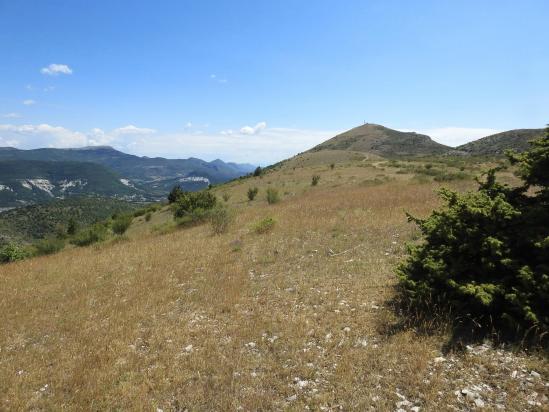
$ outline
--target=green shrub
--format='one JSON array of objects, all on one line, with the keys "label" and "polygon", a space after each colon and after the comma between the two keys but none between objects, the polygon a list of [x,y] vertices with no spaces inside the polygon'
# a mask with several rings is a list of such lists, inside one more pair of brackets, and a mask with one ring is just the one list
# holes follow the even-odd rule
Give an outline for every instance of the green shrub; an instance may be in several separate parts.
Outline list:
[{"label": "green shrub", "polygon": [[274,204],[279,202],[280,201],[279,194],[278,190],[277,190],[273,188],[268,188],[266,192],[266,198],[268,203],[270,204]]},{"label": "green shrub", "polygon": [[316,186],[319,182],[320,180],[320,176],[318,175],[314,175],[312,178],[311,186],[312,184],[312,186]]},{"label": "green shrub", "polygon": [[256,177],[261,176],[263,172],[263,169],[262,168],[258,166],[255,170],[253,174]]},{"label": "green shrub", "polygon": [[152,217],[152,213],[151,212],[147,212],[145,215],[145,221],[148,222],[150,221]]},{"label": "green shrub", "polygon": [[442,173],[434,177],[434,180],[438,182],[445,182],[459,180],[465,180],[471,177],[467,173],[461,172],[453,173],[449,172],[451,173]]},{"label": "green shrub", "polygon": [[198,207],[180,217],[174,217],[176,222],[177,226],[190,226],[198,224],[205,222],[209,218],[209,214],[210,210],[206,210],[202,208]]},{"label": "green shrub", "polygon": [[133,219],[133,215],[119,215],[112,223],[111,228],[113,232],[117,235],[123,235],[131,225]]},{"label": "green shrub", "polygon": [[174,217],[177,219],[192,215],[196,209],[201,209],[204,211],[211,209],[215,206],[217,199],[213,193],[206,191],[202,191],[198,192],[182,192],[173,204]]},{"label": "green shrub", "polygon": [[330,165],[330,169],[333,170],[335,167],[335,163],[331,163]]},{"label": "green shrub", "polygon": [[271,217],[267,217],[257,222],[253,225],[252,224],[252,229],[255,233],[260,234],[266,233],[271,231],[274,227],[276,223],[276,220]]},{"label": "green shrub", "polygon": [[214,234],[221,234],[227,232],[231,221],[232,220],[232,216],[229,210],[225,207],[216,207],[210,211],[209,216],[209,220],[213,230]]},{"label": "green shrub", "polygon": [[421,228],[423,242],[410,248],[410,256],[398,269],[403,300],[417,313],[425,313],[435,307],[448,309],[462,325],[479,326],[479,332],[493,330],[502,338],[541,338],[549,332],[549,127],[546,137],[534,142],[532,150],[521,155],[510,154],[511,161],[517,164],[524,184],[516,189],[497,183],[494,170],[489,171],[486,181],[480,182],[478,191],[461,194],[445,189],[440,192],[447,206],[424,220],[408,217]]},{"label": "green shrub", "polygon": [[249,201],[253,201],[258,193],[259,189],[256,187],[252,188],[249,188],[247,192],[247,196]]},{"label": "green shrub", "polygon": [[81,247],[86,246],[105,240],[107,236],[107,229],[104,225],[100,224],[96,224],[83,230],[76,235],[70,242],[75,245]]},{"label": "green shrub", "polygon": [[230,194],[226,192],[224,194],[223,192],[222,199],[226,202],[228,202],[230,198]]},{"label": "green shrub", "polygon": [[68,222],[67,229],[67,234],[70,236],[72,236],[76,234],[78,230],[78,225],[74,218],[70,218]]},{"label": "green shrub", "polygon": [[65,244],[64,240],[60,238],[47,238],[39,241],[34,244],[35,251],[35,255],[47,255],[56,253],[60,251],[64,248]]},{"label": "green shrub", "polygon": [[25,259],[29,256],[28,251],[22,246],[15,243],[9,243],[0,249],[0,263],[7,263]]},{"label": "green shrub", "polygon": [[170,204],[175,202],[178,198],[178,197],[184,193],[180,186],[174,186],[168,195],[168,201]]}]

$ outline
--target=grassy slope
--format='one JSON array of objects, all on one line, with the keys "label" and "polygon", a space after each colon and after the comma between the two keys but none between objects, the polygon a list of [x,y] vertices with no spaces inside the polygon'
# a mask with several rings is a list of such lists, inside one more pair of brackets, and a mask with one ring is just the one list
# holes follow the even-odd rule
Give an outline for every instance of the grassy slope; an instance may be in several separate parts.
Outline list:
[{"label": "grassy slope", "polygon": [[[454,391],[482,383],[491,386],[482,396],[489,403],[506,391],[503,402],[508,410],[528,410],[527,398],[532,392],[545,393],[544,379],[533,379],[530,386],[519,385],[510,372],[519,369],[518,377],[534,368],[546,378],[549,371],[547,361],[488,350],[483,355],[449,354],[445,362],[435,363],[447,336],[420,336],[409,330],[387,332],[387,326],[397,322],[386,306],[395,285],[394,266],[404,255],[404,243],[417,233],[406,221],[405,210],[423,217],[439,204],[433,182],[421,184],[384,161],[353,161],[330,170],[328,166],[283,167],[261,178],[233,182],[215,190],[232,195],[228,203],[237,213],[229,233],[214,237],[207,225],[160,235],[150,229],[171,220],[166,210],[155,214],[149,223],[140,216],[130,228],[128,241],[66,251],[54,256],[42,257],[1,267],[0,284],[0,395],[0,409],[68,409],[185,410],[269,410],[273,409],[352,410],[395,410],[401,394],[424,410],[439,410],[452,403],[465,410],[472,404],[459,402]],[[258,235],[249,230],[252,223],[270,215],[278,222],[271,234]],[[271,207],[264,200],[265,187],[278,187],[284,199]],[[245,190],[254,185],[261,189],[257,201],[247,203]],[[311,174],[321,174],[320,186],[310,187]],[[451,183],[461,190],[474,185],[470,180]],[[240,250],[233,250],[236,239],[241,245]]]}]

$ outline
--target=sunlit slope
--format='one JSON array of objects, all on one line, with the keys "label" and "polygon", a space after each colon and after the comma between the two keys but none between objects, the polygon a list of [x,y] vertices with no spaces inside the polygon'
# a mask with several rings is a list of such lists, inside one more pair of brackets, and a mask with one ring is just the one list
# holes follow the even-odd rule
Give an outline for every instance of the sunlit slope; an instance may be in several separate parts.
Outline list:
[{"label": "sunlit slope", "polygon": [[[433,362],[440,354],[446,336],[424,336],[396,327],[398,320],[388,307],[395,283],[394,267],[404,255],[404,243],[418,233],[406,220],[405,211],[424,217],[440,203],[434,190],[442,183],[417,178],[415,172],[426,165],[413,164],[414,169],[390,162],[354,160],[347,163],[301,167],[283,166],[261,177],[239,180],[214,189],[219,198],[225,193],[235,217],[227,234],[213,235],[209,224],[183,229],[174,227],[168,209],[154,213],[148,223],[143,216],[134,220],[126,240],[77,249],[0,267],[0,410],[46,409],[149,410],[304,410],[337,410],[394,410],[402,396],[423,409],[432,411],[436,405],[457,404],[455,390],[487,381],[494,389],[486,395],[486,402],[493,402],[506,391],[505,406],[510,410],[525,410],[530,391],[544,392],[544,380],[537,379],[524,392],[507,370],[548,371],[546,362],[514,356],[501,357],[489,349],[481,359],[471,354],[456,355],[450,381],[445,362]],[[250,226],[267,216],[277,220],[271,233],[256,234]],[[278,188],[282,201],[270,206],[264,199],[266,187]],[[446,182],[461,191],[474,185],[471,179]],[[257,199],[248,203],[245,191],[254,185],[260,189]],[[322,176],[317,187],[310,186],[313,173]],[[428,170],[443,167],[435,163]]]}]

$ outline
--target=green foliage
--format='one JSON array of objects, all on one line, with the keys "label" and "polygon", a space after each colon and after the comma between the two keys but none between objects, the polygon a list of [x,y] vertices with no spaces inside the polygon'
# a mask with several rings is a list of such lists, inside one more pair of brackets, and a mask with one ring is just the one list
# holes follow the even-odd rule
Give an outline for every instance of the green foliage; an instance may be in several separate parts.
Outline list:
[{"label": "green foliage", "polygon": [[225,207],[217,206],[210,211],[209,216],[209,220],[213,230],[214,234],[219,234],[226,233],[232,220],[232,216],[229,210]]},{"label": "green foliage", "polygon": [[147,212],[145,215],[145,221],[148,222],[150,221],[152,217],[152,213],[151,212]]},{"label": "green foliage", "polygon": [[276,220],[271,217],[267,217],[257,222],[253,225],[252,224],[252,229],[255,233],[260,234],[262,234],[270,232],[274,227],[276,223]]},{"label": "green foliage", "polygon": [[171,204],[177,201],[178,197],[184,193],[180,186],[174,186],[168,195],[168,200],[169,204]]},{"label": "green foliage", "polygon": [[112,231],[117,235],[123,235],[131,225],[133,219],[132,215],[125,214],[127,215],[122,215],[118,216],[115,220],[113,220],[111,227]]},{"label": "green foliage", "polygon": [[434,176],[434,180],[438,182],[445,182],[459,180],[465,180],[470,178],[470,175],[461,171],[454,173],[450,172],[446,173],[442,173]]},{"label": "green foliage", "polygon": [[335,163],[331,163],[330,165],[330,169],[333,170],[335,167]]},{"label": "green foliage", "polygon": [[57,236],[57,237],[74,236],[79,229],[109,218],[115,213],[127,213],[135,209],[135,205],[130,203],[114,199],[91,197],[70,197],[65,199],[53,200],[47,203],[21,207],[0,213],[0,233],[18,243],[32,243],[41,239]]},{"label": "green foliage", "polygon": [[318,175],[314,175],[312,178],[311,186],[312,184],[312,186],[316,186],[319,182],[320,180],[320,176]]},{"label": "green foliage", "polygon": [[266,192],[266,199],[269,204],[274,204],[279,202],[280,200],[279,193],[277,189],[272,188],[268,188]]},{"label": "green foliage", "polygon": [[224,194],[223,192],[222,199],[226,202],[228,202],[230,198],[230,194],[226,192]]},{"label": "green foliage", "polygon": [[[446,204],[445,208],[433,212],[431,216],[424,220],[408,217],[417,224],[423,235],[423,243],[409,247],[410,256],[398,269],[403,296],[411,306],[424,312],[433,306],[446,307],[463,320],[469,319],[471,325],[477,325],[486,330],[493,327],[502,337],[517,338],[529,334],[540,337],[549,330],[549,148],[549,130],[546,137],[534,143],[531,151],[520,155],[512,154],[510,159],[518,165],[524,184],[516,189],[497,183],[494,169],[489,172],[485,181],[480,183],[478,191],[461,194],[445,189],[441,190],[441,196]],[[531,185],[537,185],[539,190],[534,195],[526,194]]]},{"label": "green foliage", "polygon": [[83,230],[76,235],[70,242],[75,245],[81,247],[90,245],[105,240],[107,236],[107,229],[104,225],[100,224],[96,224]]},{"label": "green foliage", "polygon": [[0,263],[7,263],[25,259],[29,254],[27,250],[22,246],[15,243],[9,243],[0,249]]},{"label": "green foliage", "polygon": [[262,175],[263,171],[263,170],[259,165],[254,171],[253,176],[257,177]]},{"label": "green foliage", "polygon": [[208,191],[202,191],[198,192],[182,192],[177,198],[172,207],[173,207],[174,217],[178,219],[195,214],[201,215],[201,211],[206,211],[212,209],[216,204],[217,200],[214,194]]},{"label": "green foliage", "polygon": [[34,254],[39,256],[42,255],[48,255],[56,253],[60,251],[64,248],[65,244],[65,240],[58,238],[47,238],[39,241],[34,244],[35,252]]},{"label": "green foliage", "polygon": [[249,188],[247,192],[247,196],[249,201],[253,201],[258,193],[259,189],[256,187],[252,188]]},{"label": "green foliage", "polygon": [[[135,210],[133,214],[134,217],[139,217],[147,214],[148,213],[152,213],[157,211],[161,209],[162,208],[162,204],[158,203],[152,203],[147,206],[136,210]],[[113,216],[114,220],[115,216]]]},{"label": "green foliage", "polygon": [[67,227],[67,234],[71,236],[76,234],[78,230],[78,225],[75,219],[74,218],[70,218]]}]

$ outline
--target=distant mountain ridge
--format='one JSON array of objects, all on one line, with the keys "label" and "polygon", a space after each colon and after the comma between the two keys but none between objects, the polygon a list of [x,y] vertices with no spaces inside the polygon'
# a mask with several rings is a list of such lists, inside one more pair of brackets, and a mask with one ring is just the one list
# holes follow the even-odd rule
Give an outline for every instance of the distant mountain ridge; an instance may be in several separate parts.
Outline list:
[{"label": "distant mountain ridge", "polygon": [[111,170],[127,181],[129,185],[138,186],[152,196],[163,197],[176,183],[188,190],[196,190],[206,187],[210,184],[216,184],[237,178],[254,170],[255,166],[247,164],[227,163],[219,159],[209,162],[197,158],[179,159],[169,159],[158,157],[141,157],[124,153],[109,146],[92,146],[88,147],[64,149],[46,148],[23,150],[12,148],[0,148],[0,160],[15,160],[87,162],[98,164]]},{"label": "distant mountain ridge", "polygon": [[136,187],[110,170],[98,164],[86,162],[50,161],[28,160],[0,160],[0,208],[5,208],[45,202],[77,195],[92,196],[104,196],[126,200],[137,201],[144,201],[150,199],[145,191]]}]

